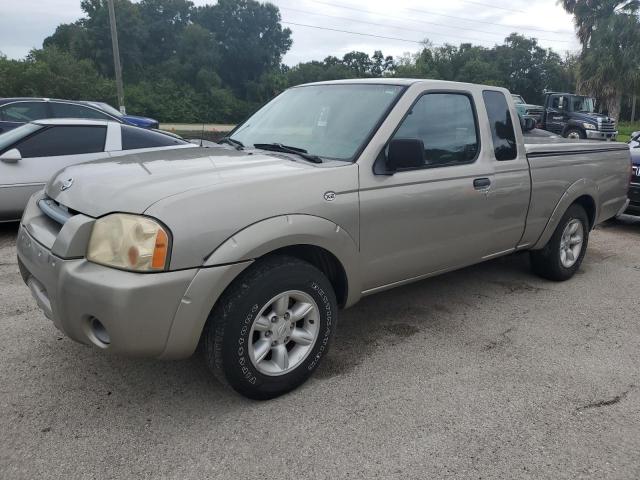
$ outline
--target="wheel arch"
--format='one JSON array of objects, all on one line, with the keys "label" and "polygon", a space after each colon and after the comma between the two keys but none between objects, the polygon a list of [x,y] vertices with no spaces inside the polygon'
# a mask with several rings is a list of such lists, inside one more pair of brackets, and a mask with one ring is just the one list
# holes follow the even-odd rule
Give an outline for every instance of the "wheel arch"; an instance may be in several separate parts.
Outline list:
[{"label": "wheel arch", "polygon": [[534,250],[543,248],[546,245],[566,211],[574,204],[580,204],[585,210],[589,219],[589,230],[593,229],[598,215],[598,189],[596,184],[592,181],[585,179],[581,179],[572,184],[565,192],[556,205],[542,233],[532,249]]},{"label": "wheel arch", "polygon": [[296,214],[273,217],[251,225],[233,235],[213,251],[205,260],[204,267],[259,259],[268,255],[285,254],[307,261],[325,273],[334,287],[339,303],[343,307],[350,306],[358,300],[361,291],[358,264],[358,247],[356,242],[348,232],[333,222],[324,218],[311,215]]},{"label": "wheel arch", "polygon": [[186,358],[194,352],[211,313],[224,293],[241,274],[254,263],[262,258],[278,254],[286,254],[309,262],[325,273],[334,287],[339,303],[345,308],[357,302],[361,296],[361,286],[358,267],[358,247],[351,235],[334,223],[324,218],[308,215],[288,215],[270,218],[251,225],[234,234],[209,254],[186,293],[175,317],[164,352],[160,357],[165,359]]}]

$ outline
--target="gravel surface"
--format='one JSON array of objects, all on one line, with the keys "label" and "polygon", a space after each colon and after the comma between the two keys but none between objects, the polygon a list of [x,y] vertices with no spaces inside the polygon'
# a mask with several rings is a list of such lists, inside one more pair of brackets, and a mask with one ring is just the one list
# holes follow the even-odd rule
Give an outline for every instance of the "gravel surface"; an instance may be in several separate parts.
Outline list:
[{"label": "gravel surface", "polygon": [[249,401],[220,386],[208,373],[199,357],[177,363],[112,357],[68,340],[41,314],[21,280],[15,260],[15,226],[0,225],[0,479],[174,478],[179,479],[313,479],[370,478],[640,479],[640,324],[637,304],[640,281],[640,220],[627,217],[594,231],[584,265],[574,280],[553,284],[530,275],[526,253],[508,257],[373,296],[342,313],[334,347],[313,379],[295,392],[268,402]]}]

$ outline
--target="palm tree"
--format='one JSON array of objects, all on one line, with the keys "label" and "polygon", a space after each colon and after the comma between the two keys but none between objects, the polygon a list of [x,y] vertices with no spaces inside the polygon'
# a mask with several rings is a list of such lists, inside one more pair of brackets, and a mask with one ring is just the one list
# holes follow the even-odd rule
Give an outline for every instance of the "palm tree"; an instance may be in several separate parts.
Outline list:
[{"label": "palm tree", "polygon": [[583,47],[583,53],[589,45],[593,32],[603,20],[605,21],[618,12],[630,14],[636,13],[640,7],[640,0],[559,0],[566,11],[574,16],[574,21],[577,31],[577,35]]},{"label": "palm tree", "polygon": [[622,96],[626,92],[635,91],[640,77],[640,67],[636,53],[640,43],[640,25],[637,14],[640,7],[640,0],[559,0],[566,11],[574,15],[574,21],[582,48],[578,73],[577,90],[582,91],[598,98],[610,115],[619,120]]}]

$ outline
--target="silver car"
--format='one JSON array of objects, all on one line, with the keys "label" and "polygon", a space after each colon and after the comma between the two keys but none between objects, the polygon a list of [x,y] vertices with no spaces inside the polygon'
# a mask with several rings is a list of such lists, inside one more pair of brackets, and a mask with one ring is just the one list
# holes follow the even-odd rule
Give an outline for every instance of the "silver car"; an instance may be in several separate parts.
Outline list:
[{"label": "silver car", "polygon": [[0,135],[0,222],[19,220],[30,196],[36,191],[42,189],[46,182],[59,170],[70,165],[119,156],[134,150],[140,152],[169,148],[191,148],[195,146],[173,136],[115,122],[98,120],[53,119],[33,121]]},{"label": "silver car", "polygon": [[534,272],[553,281],[568,280],[580,267],[592,228],[626,207],[630,165],[629,148],[623,144],[524,136],[510,92],[491,86],[411,79],[368,79],[311,84],[287,90],[238,127],[219,147],[151,152],[66,168],[31,198],[23,217],[16,245],[23,278],[46,316],[70,338],[105,352],[167,359],[188,357],[201,345],[208,365],[219,378],[248,397],[264,399],[282,394],[305,382],[326,355],[337,326],[338,312],[370,294],[518,251],[529,251]]}]

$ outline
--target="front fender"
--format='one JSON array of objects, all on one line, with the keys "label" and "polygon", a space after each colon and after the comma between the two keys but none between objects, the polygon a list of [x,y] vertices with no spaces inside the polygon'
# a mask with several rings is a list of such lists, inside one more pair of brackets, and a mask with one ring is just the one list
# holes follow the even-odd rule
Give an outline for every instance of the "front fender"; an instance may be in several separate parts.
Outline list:
[{"label": "front fender", "polygon": [[346,306],[350,306],[358,300],[361,292],[361,282],[358,265],[358,248],[357,243],[349,233],[338,225],[324,218],[311,215],[295,214],[273,217],[253,224],[234,234],[213,251],[205,260],[204,267],[229,264],[255,259],[281,248],[297,245],[310,245],[320,247],[332,253],[341,263],[345,271],[348,283],[348,295]]},{"label": "front fender", "polygon": [[569,207],[579,198],[586,195],[593,199],[596,209],[594,219],[598,218],[599,200],[599,189],[596,183],[587,179],[580,179],[571,185],[565,192],[556,205],[540,237],[532,248],[535,249],[542,249],[547,244],[554,232],[563,216]]}]

